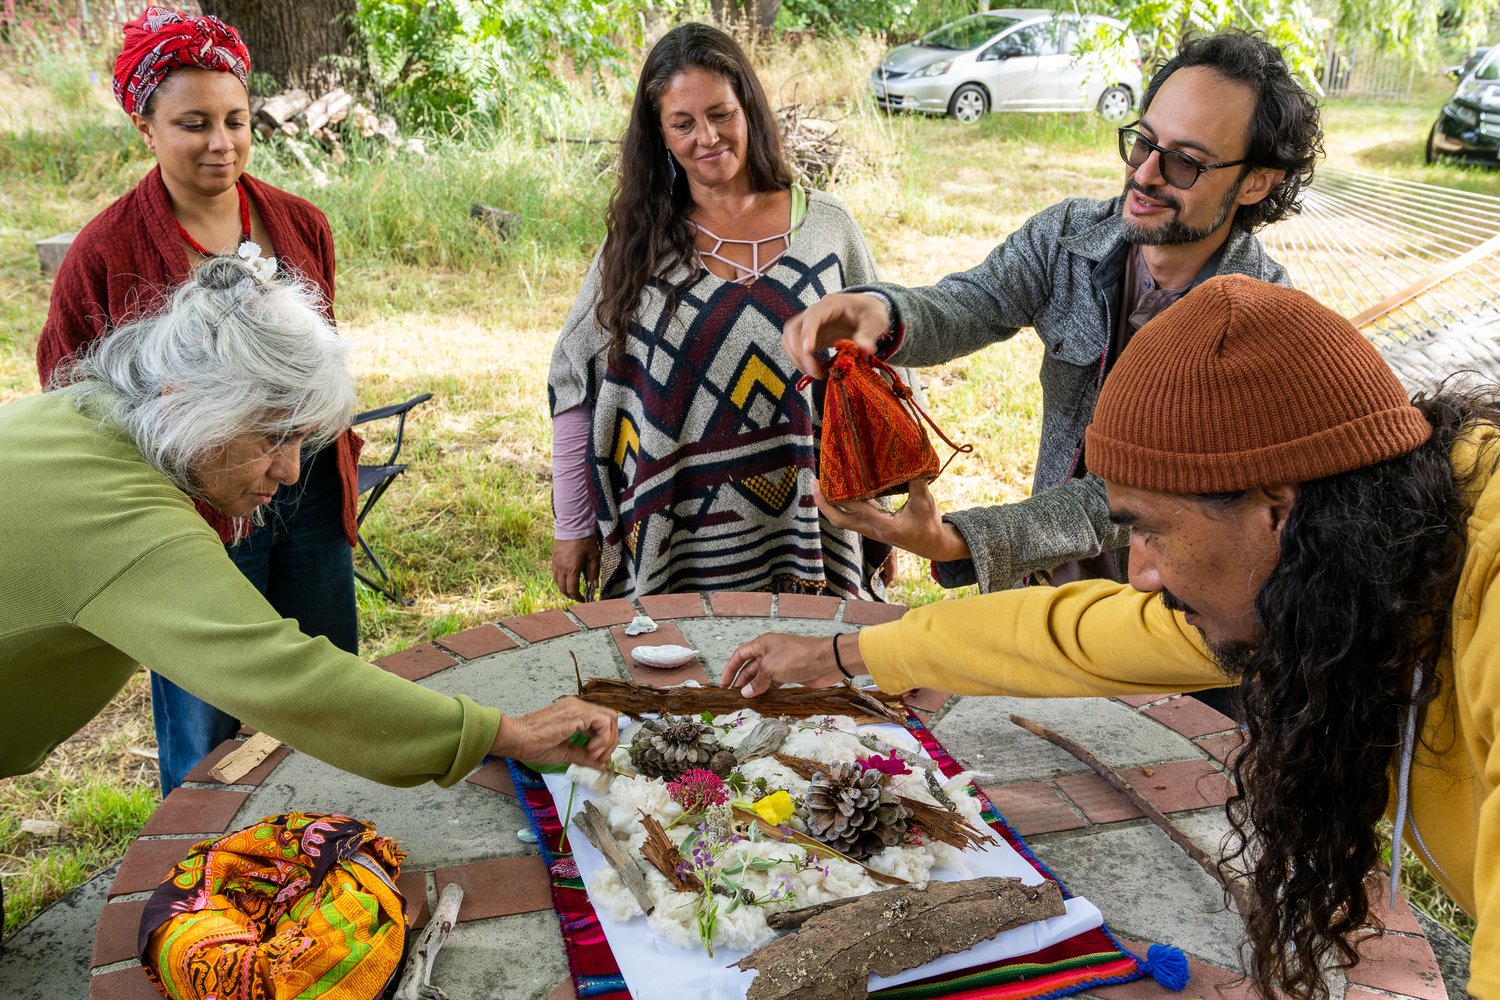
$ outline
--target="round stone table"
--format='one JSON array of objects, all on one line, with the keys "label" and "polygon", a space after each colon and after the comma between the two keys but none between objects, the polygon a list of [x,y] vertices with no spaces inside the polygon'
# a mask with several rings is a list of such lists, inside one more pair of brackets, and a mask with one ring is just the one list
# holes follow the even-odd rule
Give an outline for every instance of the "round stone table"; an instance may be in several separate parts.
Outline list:
[{"label": "round stone table", "polygon": [[[1222,806],[1229,791],[1223,763],[1239,740],[1231,721],[1188,697],[1046,700],[953,697],[920,690],[909,701],[1046,864],[1069,888],[1095,902],[1116,934],[1138,951],[1159,940],[1187,953],[1193,977],[1185,994],[1170,994],[1149,979],[1099,992],[1102,997],[1251,997],[1239,974],[1240,920],[1225,904],[1217,884],[1133,806],[1074,757],[1009,722],[1013,711],[1072,738],[1118,771],[1212,855],[1227,829]],[[158,996],[135,957],[136,932],[144,901],[170,868],[196,841],[286,810],[344,813],[372,821],[408,853],[400,884],[419,926],[445,884],[457,881],[466,889],[459,923],[439,957],[433,979],[454,1000],[560,1000],[573,996],[543,866],[534,847],[516,836],[527,824],[501,762],[490,762],[453,788],[391,789],[338,771],[284,747],[234,786],[209,778],[208,769],[236,743],[223,745],[162,803],[125,856],[105,894],[91,955],[89,995],[96,1000],[149,1000]],[[528,712],[576,690],[571,652],[589,677],[632,677],[657,685],[717,676],[733,647],[769,629],[826,636],[899,617],[902,607],[807,596],[713,593],[606,601],[503,620],[422,644],[377,661],[386,669],[445,693],[463,693],[510,713]],[[1392,911],[1380,906],[1389,934],[1366,944],[1362,964],[1332,985],[1334,1000],[1445,1000],[1448,996],[1431,948],[1406,902]],[[642,670],[626,656],[633,644],[682,643],[701,651],[704,662],[674,671]],[[621,626],[642,611],[662,625],[653,635],[630,639]]]}]

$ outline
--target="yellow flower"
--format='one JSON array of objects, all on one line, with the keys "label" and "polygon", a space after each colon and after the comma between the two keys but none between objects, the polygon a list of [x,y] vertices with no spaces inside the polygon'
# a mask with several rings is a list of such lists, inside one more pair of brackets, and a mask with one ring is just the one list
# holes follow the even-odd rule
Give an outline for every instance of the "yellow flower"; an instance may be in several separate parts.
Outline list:
[{"label": "yellow flower", "polygon": [[774,825],[779,825],[785,822],[793,813],[795,808],[792,798],[786,790],[778,790],[757,800],[753,805],[753,811],[766,821]]}]

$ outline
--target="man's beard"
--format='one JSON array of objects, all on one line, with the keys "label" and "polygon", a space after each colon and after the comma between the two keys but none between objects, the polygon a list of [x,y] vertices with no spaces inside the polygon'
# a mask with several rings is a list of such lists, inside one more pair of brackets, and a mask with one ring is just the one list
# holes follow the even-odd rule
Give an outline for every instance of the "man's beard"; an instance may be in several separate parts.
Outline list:
[{"label": "man's beard", "polygon": [[[1236,680],[1240,679],[1254,663],[1259,653],[1259,647],[1255,644],[1244,641],[1215,642],[1208,639],[1205,633],[1204,638],[1217,665],[1226,676]],[[1162,604],[1169,610],[1185,614],[1197,612],[1170,591],[1164,589],[1158,593]]]},{"label": "man's beard", "polygon": [[1125,217],[1123,204],[1121,209],[1125,241],[1134,245],[1173,246],[1197,243],[1207,238],[1220,228],[1236,208],[1234,201],[1241,186],[1238,182],[1225,194],[1213,223],[1205,227],[1194,227],[1183,224],[1179,217],[1182,206],[1180,200],[1166,186],[1148,187],[1135,182],[1133,178],[1125,182],[1124,193],[1134,190],[1153,200],[1173,208],[1177,214],[1167,223],[1157,228],[1148,228]]}]

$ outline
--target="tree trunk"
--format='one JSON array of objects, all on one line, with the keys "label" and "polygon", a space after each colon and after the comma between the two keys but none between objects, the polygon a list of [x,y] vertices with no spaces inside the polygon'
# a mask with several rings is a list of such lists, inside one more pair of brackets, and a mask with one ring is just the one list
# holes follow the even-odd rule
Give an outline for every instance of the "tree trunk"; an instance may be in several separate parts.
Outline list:
[{"label": "tree trunk", "polygon": [[782,0],[711,0],[710,5],[711,12],[715,20],[722,25],[730,21],[742,22],[765,33],[770,32],[774,26],[775,20],[781,6]]},{"label": "tree trunk", "polygon": [[202,12],[216,16],[240,32],[251,54],[252,90],[266,97],[290,87],[303,87],[315,96],[339,85],[352,92],[367,91],[369,79],[365,44],[357,20],[358,0],[199,0]]}]

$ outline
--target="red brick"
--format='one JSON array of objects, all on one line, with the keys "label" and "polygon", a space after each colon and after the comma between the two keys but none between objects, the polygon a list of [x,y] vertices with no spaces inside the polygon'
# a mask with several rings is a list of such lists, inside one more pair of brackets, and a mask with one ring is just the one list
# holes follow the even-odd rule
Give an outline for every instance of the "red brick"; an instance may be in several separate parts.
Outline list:
[{"label": "red brick", "polygon": [[1067,797],[1081,809],[1091,823],[1104,824],[1139,818],[1144,815],[1125,797],[1097,775],[1090,773],[1057,778],[1057,785]]},{"label": "red brick", "polygon": [[209,788],[205,789],[178,787],[162,802],[140,832],[147,836],[182,834],[220,834],[228,829],[249,793]]},{"label": "red brick", "polygon": [[516,648],[518,644],[496,626],[487,624],[444,636],[434,640],[439,645],[464,659],[469,660]]},{"label": "red brick", "polygon": [[550,909],[552,905],[548,873],[540,857],[534,855],[486,861],[438,869],[436,873],[438,895],[447,884],[456,882],[464,889],[464,896],[459,915],[460,922],[499,917]]},{"label": "red brick", "polygon": [[162,996],[160,992],[147,976],[143,968],[138,966],[91,977],[90,982],[89,1000],[161,1000]]},{"label": "red brick", "polygon": [[908,609],[905,605],[878,602],[850,600],[846,602],[842,621],[846,623],[861,625],[875,625],[897,620],[903,616]]},{"label": "red brick", "polygon": [[931,688],[918,688],[903,694],[903,701],[910,707],[928,713],[936,713],[949,701],[952,695]]},{"label": "red brick", "polygon": [[494,759],[486,762],[466,779],[469,782],[513,798],[518,798],[508,767],[503,760]]},{"label": "red brick", "polygon": [[1140,708],[1145,706],[1162,700],[1166,696],[1159,694],[1151,694],[1147,695],[1135,695],[1117,696],[1115,700],[1134,708]]},{"label": "red brick", "polygon": [[708,616],[700,593],[690,593],[668,594],[644,596],[638,600],[646,615],[654,619],[691,618]]},{"label": "red brick", "polygon": [[[1240,973],[1189,957],[1188,962],[1190,977],[1185,992],[1173,992],[1160,985],[1150,975],[1130,983],[1089,989],[1089,994],[1107,1000],[1182,1000],[1186,997],[1190,1000],[1259,1000]],[[1123,937],[1117,937],[1121,944],[1136,955],[1144,958],[1149,947],[1149,943],[1136,941]]]},{"label": "red brick", "polygon": [[139,957],[138,936],[141,917],[146,905],[146,900],[127,902],[107,903],[101,912],[97,923],[91,961],[91,967],[99,967]]},{"label": "red brick", "polygon": [[777,601],[777,616],[783,618],[796,618],[830,620],[835,619],[842,601],[838,598],[820,595],[802,594],[781,594]]},{"label": "red brick", "polygon": [[641,666],[631,657],[631,651],[639,646],[660,645],[680,645],[692,648],[679,626],[671,622],[662,622],[656,632],[634,636],[625,635],[624,626],[617,626],[609,630],[632,676],[637,683],[654,686],[671,686],[689,679],[695,679],[702,683],[710,683],[700,655],[686,665],[678,668],[664,669]]},{"label": "red brick", "polygon": [[713,614],[719,616],[768,617],[772,614],[772,595],[768,593],[714,592],[709,595],[709,601]]},{"label": "red brick", "polygon": [[1193,742],[1215,759],[1226,766],[1231,766],[1234,759],[1243,746],[1245,738],[1243,733],[1237,729],[1235,731],[1207,736]]},{"label": "red brick", "polygon": [[983,788],[984,793],[1007,821],[1022,837],[1082,828],[1086,825],[1070,808],[1055,789],[1043,782],[1029,782],[1020,784]]},{"label": "red brick", "polygon": [[500,624],[529,643],[539,642],[577,632],[578,628],[570,618],[562,611],[555,610],[534,613],[529,615],[503,619]]},{"label": "red brick", "polygon": [[[189,772],[183,781],[192,782],[224,784],[208,774],[210,770],[225,756],[238,748],[242,743],[237,740],[227,740],[212,751]],[[290,753],[289,747],[281,746],[270,753],[264,761],[233,784],[249,786],[259,786]]]},{"label": "red brick", "polygon": [[1231,783],[1210,761],[1198,760],[1166,763],[1146,768],[1131,768],[1120,773],[1149,802],[1164,813],[1178,812],[1223,805],[1231,793]]},{"label": "red brick", "polygon": [[613,625],[629,623],[639,612],[628,599],[612,599],[593,603],[573,605],[568,610],[588,628],[601,628]]},{"label": "red brick", "polygon": [[545,1000],[578,1000],[571,979],[564,979],[547,994]]},{"label": "red brick", "polygon": [[1388,897],[1388,885],[1385,879],[1381,879],[1379,885],[1370,891],[1370,911],[1372,919],[1378,917],[1382,922],[1387,932],[1395,933],[1422,934],[1423,930],[1406,899],[1398,893],[1395,910],[1387,905]]},{"label": "red brick", "polygon": [[137,840],[131,844],[108,891],[109,897],[154,890],[169,874],[175,865],[186,857],[190,850],[201,838],[162,840]]},{"label": "red brick", "polygon": [[1144,713],[1189,739],[1216,733],[1238,729],[1237,724],[1232,720],[1195,699],[1179,697],[1150,709],[1146,709]]},{"label": "red brick", "polygon": [[408,680],[417,681],[435,674],[456,665],[457,661],[436,647],[428,643],[421,643],[374,661],[379,666]]},{"label": "red brick", "polygon": [[403,871],[396,879],[396,885],[406,902],[406,912],[411,928],[419,930],[427,924],[430,916],[428,905],[426,884],[427,872],[419,870]]},{"label": "red brick", "polygon": [[1446,1000],[1447,993],[1430,944],[1421,936],[1384,935],[1369,937],[1355,946],[1361,961],[1346,973],[1349,984],[1398,994],[1423,1000]]}]

